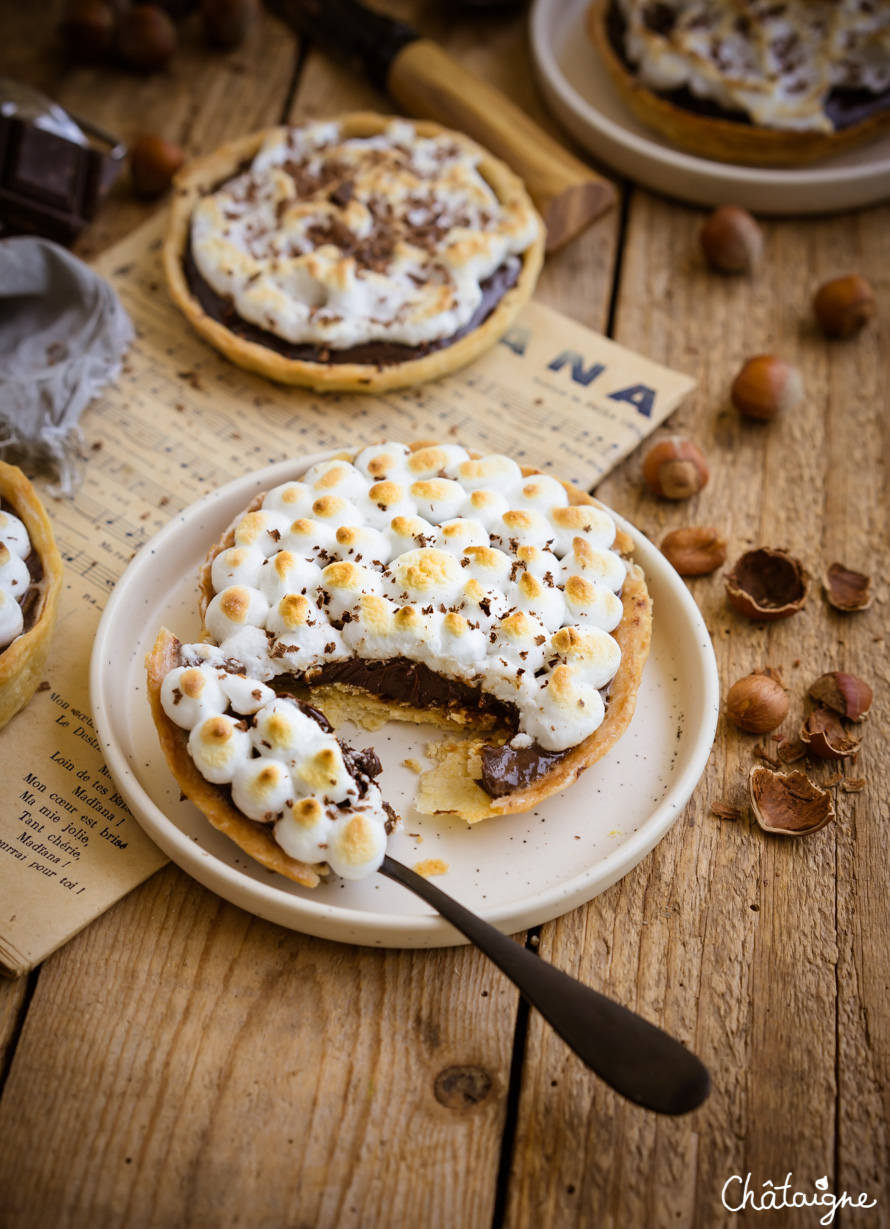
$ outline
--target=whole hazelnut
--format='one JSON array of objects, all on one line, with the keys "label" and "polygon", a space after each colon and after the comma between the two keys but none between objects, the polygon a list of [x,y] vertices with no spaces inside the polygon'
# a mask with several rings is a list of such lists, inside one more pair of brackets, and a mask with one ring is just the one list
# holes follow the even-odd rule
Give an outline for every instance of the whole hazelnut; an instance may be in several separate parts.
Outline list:
[{"label": "whole hazelnut", "polygon": [[803,398],[803,383],[799,370],[781,358],[771,355],[758,355],[747,360],[735,378],[731,388],[731,399],[736,408],[747,417],[763,421],[767,421],[796,407]]},{"label": "whole hazelnut", "polygon": [[241,44],[256,17],[257,9],[256,0],[201,0],[201,15],[205,38],[210,45],[223,50],[230,50]]},{"label": "whole hazelnut", "polygon": [[717,271],[729,274],[738,274],[748,272],[759,262],[763,251],[763,239],[761,230],[752,215],[739,207],[727,205],[719,207],[707,219],[700,233],[700,244],[708,264]]},{"label": "whole hazelnut", "polygon": [[176,48],[176,33],[170,18],[162,9],[153,4],[137,4],[124,13],[119,24],[117,34],[117,49],[121,58],[128,67],[144,71],[153,71],[162,68],[168,61]]},{"label": "whole hazelnut", "polygon": [[643,477],[655,495],[674,500],[685,500],[698,493],[707,484],[709,473],[704,455],[694,442],[679,436],[670,436],[657,441],[648,451],[643,462]]},{"label": "whole hazelnut", "polygon": [[875,294],[871,285],[863,276],[851,275],[828,281],[818,289],[813,301],[814,312],[824,333],[830,338],[846,338],[857,334],[875,314]]},{"label": "whole hazelnut", "polygon": [[65,7],[60,27],[60,32],[68,52],[76,60],[86,63],[99,61],[111,50],[115,25],[115,12],[107,0],[69,0]]},{"label": "whole hazelnut", "polygon": [[789,700],[782,687],[773,678],[761,673],[754,673],[739,680],[731,686],[726,698],[726,711],[731,720],[743,730],[753,733],[765,733],[774,730],[783,722],[789,711]]},{"label": "whole hazelnut", "polygon": [[726,541],[715,527],[686,527],[670,531],[665,537],[660,548],[663,554],[681,576],[696,576],[709,574],[725,563],[727,554]]},{"label": "whole hazelnut", "polygon": [[169,188],[174,176],[184,162],[184,151],[177,145],[153,134],[143,134],[137,138],[131,149],[131,174],[134,191],[139,197],[152,198],[161,195]]}]

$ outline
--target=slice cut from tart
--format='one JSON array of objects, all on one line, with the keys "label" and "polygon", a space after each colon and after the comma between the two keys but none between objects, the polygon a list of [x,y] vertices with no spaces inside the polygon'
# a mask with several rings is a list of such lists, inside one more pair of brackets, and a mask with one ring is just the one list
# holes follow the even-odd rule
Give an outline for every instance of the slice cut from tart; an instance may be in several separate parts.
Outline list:
[{"label": "slice cut from tart", "polygon": [[171,772],[185,794],[217,828],[263,865],[306,887],[315,887],[329,870],[351,880],[364,877],[379,868],[385,852],[387,836],[399,820],[374,781],[382,766],[372,749],[357,751],[337,739],[320,709],[248,677],[238,664],[208,644],[184,645],[169,631],[162,628],[146,661],[149,699],[161,746]]},{"label": "slice cut from tart", "polygon": [[544,228],[522,183],[509,168],[466,137],[427,121],[396,120],[368,112],[296,128],[276,128],[254,133],[194,162],[179,173],[164,248],[164,267],[171,296],[199,333],[236,364],[281,382],[322,390],[380,391],[441,377],[474,359],[500,339],[532,292],[543,260]]},{"label": "slice cut from tart", "polygon": [[321,462],[254,500],[211,549],[200,576],[201,612],[206,637],[252,676],[275,687],[304,688],[336,724],[347,718],[372,727],[390,719],[432,724],[472,737],[441,749],[442,763],[422,778],[417,804],[423,812],[457,812],[469,821],[528,809],[567,786],[614,745],[631,720],[650,642],[651,606],[643,572],[632,560],[633,541],[605,509],[576,487],[497,455],[472,455],[458,444],[402,444],[390,442]]},{"label": "slice cut from tart", "polygon": [[33,486],[19,468],[0,461],[0,729],[28,703],[42,680],[55,626],[62,583],[62,563],[47,514]]},{"label": "slice cut from tart", "polygon": [[815,4],[808,0],[696,0],[689,4],[642,0],[593,0],[588,11],[588,32],[623,101],[641,121],[674,144],[710,159],[749,165],[797,165],[828,157],[890,131],[890,12],[878,5]]}]

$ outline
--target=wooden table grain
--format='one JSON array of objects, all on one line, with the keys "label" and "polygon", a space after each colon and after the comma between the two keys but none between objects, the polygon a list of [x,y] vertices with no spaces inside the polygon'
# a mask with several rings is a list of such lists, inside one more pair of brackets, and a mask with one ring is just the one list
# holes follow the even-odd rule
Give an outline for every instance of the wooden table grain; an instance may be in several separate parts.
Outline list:
[{"label": "wooden table grain", "polygon": [[[890,208],[765,224],[766,255],[754,277],[723,279],[704,269],[695,243],[703,212],[624,184],[620,206],[546,264],[539,298],[645,354],[697,376],[700,387],[664,429],[692,434],[710,458],[711,482],[690,505],[660,503],[644,489],[636,456],[603,483],[598,493],[658,542],[670,527],[714,523],[728,536],[731,559],[753,544],[787,546],[817,575],[834,558],[875,575],[879,598],[868,613],[847,617],[830,610],[816,588],[804,612],[787,622],[755,627],[725,605],[720,574],[690,583],[713,636],[723,684],[767,663],[783,666],[793,702],[784,730],[797,728],[807,684],[827,669],[848,669],[873,681],[877,698],[854,775],[867,778],[863,793],[837,791],[838,822],[802,841],[766,838],[751,820],[721,821],[709,812],[713,799],[742,805],[755,739],[722,721],[705,775],[675,828],[635,870],[589,905],[522,937],[548,959],[660,1023],[700,1053],[714,1074],[714,1094],[700,1111],[679,1120],[660,1119],[623,1102],[597,1081],[474,949],[400,953],[339,946],[269,925],[227,904],[168,866],[23,980],[0,984],[0,1226],[4,1229],[161,1229],[180,1227],[419,1229],[814,1227],[823,1209],[729,1212],[720,1193],[734,1175],[810,1193],[816,1180],[874,1203],[835,1216],[844,1229],[890,1226],[890,758],[887,753],[888,395],[890,371]],[[261,125],[388,103],[367,84],[305,45],[267,12],[239,50],[209,56],[191,19],[173,63],[157,77],[66,64],[53,31],[59,7],[10,0],[0,11],[0,67],[127,138],[152,129],[198,153]],[[548,125],[531,81],[523,13],[480,17],[444,0],[377,0],[378,7],[413,21]],[[742,422],[728,404],[728,383],[746,356],[779,351],[802,367],[808,395],[799,410],[768,426]],[[872,278],[879,298],[877,321],[854,342],[828,343],[814,328],[808,302],[820,281],[855,270]],[[150,212],[120,183],[79,247],[89,257],[126,233]]]}]

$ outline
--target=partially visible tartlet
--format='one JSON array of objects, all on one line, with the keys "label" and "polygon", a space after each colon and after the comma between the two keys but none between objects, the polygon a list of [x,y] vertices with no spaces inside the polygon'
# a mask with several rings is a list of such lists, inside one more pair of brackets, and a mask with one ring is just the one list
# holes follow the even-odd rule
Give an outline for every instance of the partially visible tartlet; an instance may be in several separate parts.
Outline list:
[{"label": "partially visible tartlet", "polygon": [[33,486],[19,468],[0,461],[0,729],[28,703],[42,680],[56,620],[62,583],[62,563],[47,514]]},{"label": "partially visible tartlet", "polygon": [[710,159],[752,165],[791,165],[808,163],[848,149],[890,130],[890,7],[853,0],[814,4],[811,0],[695,0],[691,3],[650,0],[593,0],[588,11],[588,32],[622,99],[639,119],[671,143]]},{"label": "partially visible tartlet", "polygon": [[329,122],[256,132],[192,163],[178,174],[164,249],[164,269],[173,299],[199,333],[235,363],[281,382],[325,390],[376,392],[438,378],[468,363],[500,339],[532,292],[543,260],[544,228],[522,183],[509,168],[466,137],[431,122],[398,120],[370,113],[354,113]]}]

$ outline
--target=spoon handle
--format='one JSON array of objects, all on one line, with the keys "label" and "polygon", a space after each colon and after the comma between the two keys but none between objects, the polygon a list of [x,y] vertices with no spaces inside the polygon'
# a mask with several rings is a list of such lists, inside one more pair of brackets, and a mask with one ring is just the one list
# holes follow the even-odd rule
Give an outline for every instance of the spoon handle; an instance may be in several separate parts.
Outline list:
[{"label": "spoon handle", "polygon": [[637,1104],[657,1112],[676,1115],[691,1111],[702,1103],[710,1091],[710,1076],[699,1059],[671,1036],[624,1007],[569,976],[491,926],[420,875],[387,855],[379,871],[426,901],[480,949],[499,967],[580,1058],[613,1089]]}]

